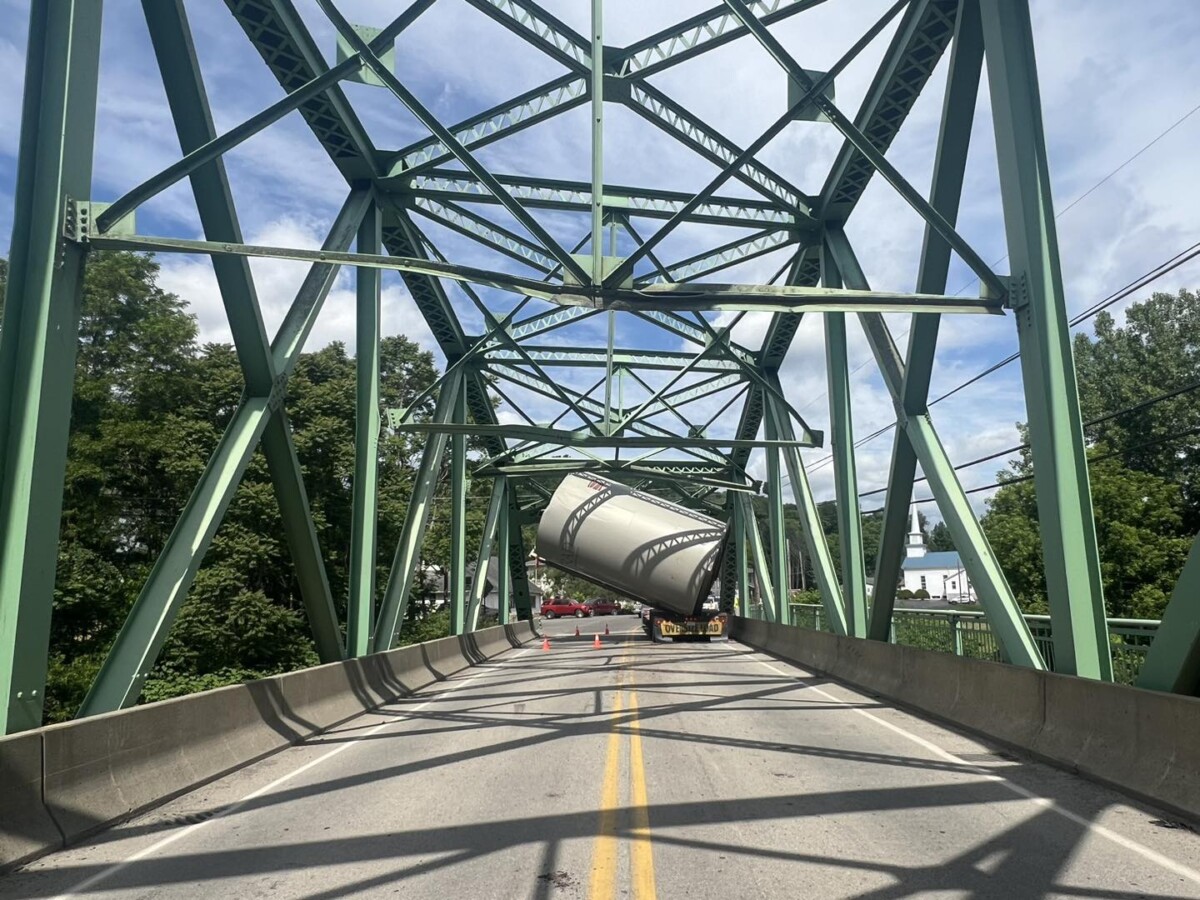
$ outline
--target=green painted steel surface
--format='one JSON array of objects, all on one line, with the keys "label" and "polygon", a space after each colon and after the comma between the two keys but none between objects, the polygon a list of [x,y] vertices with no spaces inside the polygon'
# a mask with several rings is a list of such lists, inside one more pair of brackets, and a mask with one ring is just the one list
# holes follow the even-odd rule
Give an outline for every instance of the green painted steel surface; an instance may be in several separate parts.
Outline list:
[{"label": "green painted steel surface", "polygon": [[[322,660],[389,648],[406,615],[445,448],[451,445],[451,612],[455,632],[476,626],[482,579],[467,590],[465,516],[469,477],[495,478],[479,554],[481,567],[497,547],[501,614],[533,615],[520,525],[535,519],[563,472],[599,471],[690,506],[732,517],[736,536],[721,572],[723,601],[747,600],[750,568],[763,584],[768,616],[786,622],[783,511],[785,469],[822,596],[822,616],[840,633],[886,639],[893,617],[882,591],[868,623],[850,409],[845,312],[858,315],[898,414],[875,583],[897,582],[915,468],[921,464],[1009,659],[1040,668],[1039,642],[1018,610],[928,415],[927,396],[941,314],[1016,312],[1046,557],[1056,668],[1094,677],[1113,677],[1064,308],[1026,0],[897,0],[870,24],[823,77],[808,74],[770,28],[821,4],[817,0],[729,1],[624,47],[604,46],[603,0],[591,0],[591,33],[581,34],[531,0],[468,0],[472,13],[491,18],[566,71],[455,124],[443,124],[379,58],[434,3],[415,1],[366,43],[329,0],[302,16],[290,0],[225,0],[229,10],[285,96],[221,135],[216,134],[181,0],[144,0],[143,6],[182,151],[182,159],[132,188],[85,230],[68,231],[55,269],[64,196],[89,202],[100,2],[65,1],[33,7],[9,295],[0,347],[0,525],[0,649],[7,731],[39,721],[70,398],[80,268],[88,247],[198,253],[211,256],[247,393],[178,523],[84,708],[89,713],[134,702],[250,457],[262,443],[304,603]],[[285,384],[339,271],[357,269],[358,419],[345,651],[287,414]],[[429,435],[378,613],[374,613],[381,270],[397,270],[446,359],[446,374],[412,406],[438,395],[432,422],[393,416],[392,426]],[[224,154],[296,110],[346,183],[347,198],[321,250],[245,245],[223,167]],[[799,100],[751,142],[740,146],[647,79],[735,40],[758,43],[799,86]],[[798,448],[823,442],[793,406],[778,376],[804,312],[824,316],[843,584],[839,584]],[[871,291],[842,230],[876,172],[926,221],[916,292]],[[955,228],[983,59],[987,60],[1013,279],[1000,279]],[[616,104],[654,126],[656,136],[701,155],[718,173],[697,194],[604,181],[604,116]],[[593,125],[590,182],[493,171],[478,150],[586,105]],[[949,46],[953,47],[929,196],[919,193],[886,158],[890,144]],[[819,112],[842,142],[819,194],[809,197],[757,156],[804,109]],[[184,177],[191,181],[205,239],[187,240],[107,231],[121,218]],[[1179,625],[1146,666],[1156,686],[1188,690],[1196,655],[1195,565],[1190,562],[1169,613]],[[401,102],[430,134],[398,149],[375,148],[340,81],[369,72],[374,96]],[[274,340],[268,343],[248,262],[251,257],[305,261],[309,272]],[[855,116],[844,113],[824,91],[871,42],[890,29],[887,47]],[[672,260],[655,253],[684,224],[737,230]],[[718,272],[773,253],[786,261],[766,284],[714,284]],[[952,251],[987,285],[980,300],[944,295]],[[305,22],[323,12],[348,58],[331,68]],[[472,241],[471,265],[443,255],[415,219]],[[771,312],[761,345],[733,338],[741,313]],[[907,353],[899,353],[881,313],[914,312]],[[747,504],[765,470],[769,528],[764,541]],[[531,212],[589,220],[566,238]],[[524,410],[523,395],[561,409],[549,425]],[[483,332],[469,335],[455,311],[464,296]],[[600,311],[606,311],[607,343],[581,337]],[[501,313],[491,306],[493,288],[518,299]],[[502,425],[495,401],[505,402],[520,424]],[[749,200],[718,191],[735,179]],[[604,369],[581,386],[569,373]]]}]

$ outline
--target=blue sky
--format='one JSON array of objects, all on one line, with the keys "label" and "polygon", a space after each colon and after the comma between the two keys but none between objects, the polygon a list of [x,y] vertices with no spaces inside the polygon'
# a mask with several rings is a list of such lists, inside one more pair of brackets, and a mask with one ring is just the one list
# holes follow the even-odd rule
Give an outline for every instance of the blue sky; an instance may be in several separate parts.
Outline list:
[{"label": "blue sky", "polygon": [[[1032,6],[1056,208],[1063,209],[1200,102],[1200,7],[1191,0],[1033,0]],[[1193,160],[1200,133],[1198,112],[1060,217],[1058,221],[1069,313],[1075,314],[1200,238],[1200,188]],[[440,0],[397,43],[397,76],[447,125],[565,72],[462,0]],[[105,8],[94,199],[113,199],[179,156],[138,2],[109,0]],[[244,232],[249,242],[311,247],[319,244],[345,193],[344,185],[299,117],[292,114],[226,158]],[[651,78],[651,82],[743,146],[783,111],[787,85],[781,71],[752,39],[742,39]],[[221,2],[186,2],[219,132],[226,130],[281,96],[282,92]],[[935,420],[954,460],[970,459],[1018,443],[1014,423],[1025,418],[1018,369],[1014,365],[935,408]],[[877,289],[912,289],[921,238],[921,221],[876,177],[847,228],[869,278]],[[696,191],[715,170],[621,107],[607,107],[606,180]],[[479,152],[493,171],[586,180],[589,176],[588,113],[582,108]],[[0,145],[0,248],[8,246],[29,0],[0,0]],[[985,88],[977,114],[959,229],[988,261],[1007,272],[989,107]],[[865,0],[832,0],[771,29],[806,69],[828,68],[887,4]],[[944,319],[932,390],[937,395],[1017,348],[1012,318],[959,316]],[[760,157],[804,190],[816,193],[841,139],[828,124],[794,123]],[[814,428],[827,428],[823,337],[819,320],[805,319],[783,372],[789,396]],[[944,61],[888,155],[917,188],[927,189],[944,79]],[[605,42],[624,45],[713,5],[709,2],[608,0]],[[228,336],[208,264],[200,258],[163,258],[162,284],[189,301],[207,340]],[[377,146],[398,148],[426,134],[413,117],[382,89],[350,84],[346,89]],[[860,333],[850,322],[855,432],[868,435],[893,415]],[[139,210],[139,232],[190,237],[200,235],[187,185],[172,188]],[[277,325],[305,269],[297,263],[267,263],[254,266],[267,328]],[[335,339],[353,343],[353,281],[346,273],[328,302],[309,347]],[[397,277],[385,276],[384,329],[434,344]],[[853,116],[891,33],[889,28],[837,82],[838,106]],[[678,260],[728,237],[717,228],[689,227],[663,242],[662,257]],[[890,436],[860,447],[857,466],[864,491],[881,485],[886,476]],[[379,0],[343,0],[339,7],[352,22],[383,26],[398,7]],[[429,235],[455,261],[496,265],[496,258],[433,226]],[[717,280],[751,282],[771,276],[786,258],[778,253],[722,273]],[[619,334],[627,344],[685,349],[657,331],[620,318]],[[332,59],[334,34],[311,0],[295,0],[319,45]],[[581,0],[545,2],[552,13],[586,34],[589,5]],[[563,244],[587,224],[575,217],[537,215]],[[1198,285],[1200,265],[1192,262],[1154,286],[1166,290]],[[766,317],[755,314],[741,320],[734,335],[752,348],[761,337]],[[601,318],[560,335],[593,346],[604,341]],[[962,472],[967,488],[993,481],[997,462]],[[812,481],[819,497],[832,496],[830,466],[815,468]],[[949,289],[978,290],[964,267],[955,263]],[[550,406],[523,394],[521,404],[552,417]],[[455,305],[477,328],[478,316],[460,297]],[[591,371],[566,376],[571,384],[590,383]],[[894,334],[907,329],[906,318],[892,317]],[[733,181],[721,193],[747,196]],[[814,463],[827,454],[816,449],[805,454]]]}]

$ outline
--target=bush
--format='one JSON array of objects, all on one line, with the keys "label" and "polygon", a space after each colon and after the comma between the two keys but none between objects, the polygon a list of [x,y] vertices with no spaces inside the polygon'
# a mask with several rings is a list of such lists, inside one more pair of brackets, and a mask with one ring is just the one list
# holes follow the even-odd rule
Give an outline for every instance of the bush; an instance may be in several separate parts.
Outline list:
[{"label": "bush", "polygon": [[929,592],[925,589],[921,588],[914,592],[913,593],[913,598],[918,599],[926,600],[930,598]]},{"label": "bush", "polygon": [[913,599],[915,593],[910,590],[903,588],[897,592],[897,599],[902,600],[908,600]]}]

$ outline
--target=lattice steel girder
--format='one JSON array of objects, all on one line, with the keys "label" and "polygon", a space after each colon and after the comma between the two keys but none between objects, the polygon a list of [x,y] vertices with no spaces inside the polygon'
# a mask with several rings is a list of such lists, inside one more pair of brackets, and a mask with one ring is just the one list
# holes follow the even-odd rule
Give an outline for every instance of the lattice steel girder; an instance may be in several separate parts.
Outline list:
[{"label": "lattice steel girder", "polygon": [[[789,552],[784,517],[781,454],[783,447],[777,446],[766,447],[767,479],[768,530],[770,552],[770,568],[768,574],[778,598],[777,614],[780,624],[790,624],[790,611]],[[768,417],[766,433],[768,440],[776,441],[781,439],[773,419]]]},{"label": "lattice steel girder", "polygon": [[[744,155],[744,150],[697,117],[667,95],[646,82],[637,81],[630,84],[628,99],[624,101],[628,108],[711,162],[721,167],[733,164]],[[753,153],[749,158],[735,166],[732,176],[770,200],[780,202],[806,216],[811,214],[812,200],[780,176],[753,158]]]},{"label": "lattice steel girder", "polygon": [[411,208],[419,214],[432,221],[547,274],[557,270],[559,265],[543,248],[500,226],[456,204],[421,198],[413,198]]},{"label": "lattice steel girder", "polygon": [[[983,48],[978,6],[974,2],[963,4],[956,22],[929,198],[931,205],[951,222],[956,224],[982,66]],[[884,511],[876,567],[869,638],[882,641],[890,640],[892,618],[903,562],[917,458],[904,428],[896,428],[891,454]],[[928,413],[927,401],[940,317],[923,316],[912,319],[899,403],[907,417]],[[920,292],[945,292],[951,252],[946,241],[926,226],[916,287]]]},{"label": "lattice steel girder", "polygon": [[[678,483],[726,491],[757,493],[761,487],[758,482],[741,482],[697,473],[698,466],[675,465],[665,462],[654,465],[654,461],[630,462],[614,459],[554,459],[546,462],[499,464],[487,465],[475,470],[476,476],[502,475],[513,480],[579,472],[600,471],[615,475],[624,474],[637,476],[656,481]],[[710,470],[719,474],[728,472],[728,467],[714,467]]]},{"label": "lattice steel girder", "polygon": [[68,244],[58,253],[65,197],[86,198],[90,192],[100,37],[101,3],[97,0],[67,0],[31,6],[7,296],[0,336],[0,734],[42,725],[49,636],[80,312],[79,302],[84,262],[84,248]]},{"label": "lattice steel girder", "polygon": [[[613,53],[612,68],[619,76],[643,78],[743,36],[748,32],[724,6],[717,6]],[[820,4],[826,0],[755,0],[749,5],[752,11],[765,25],[779,21]]]},{"label": "lattice steel girder", "polygon": [[1200,536],[1194,542],[1138,676],[1137,687],[1200,696]]},{"label": "lattice steel girder", "polygon": [[[879,152],[886,152],[939,61],[952,37],[960,0],[913,0],[901,20],[884,58],[853,122]],[[849,216],[876,170],[851,141],[845,140],[822,190],[819,203],[820,217],[823,221],[845,222]]]},{"label": "lattice steel girder", "polygon": [[[969,579],[975,588],[1004,654],[1010,662],[1041,670],[1047,668],[1013,593],[972,509],[951,462],[928,414],[905,416],[901,402],[905,372],[903,362],[882,315],[867,313],[859,317],[885,384],[898,411],[898,424],[906,433],[960,554]],[[838,260],[842,277],[849,283],[864,284],[866,280],[842,231],[830,230],[828,237],[830,250]]]},{"label": "lattice steel girder", "polygon": [[[587,79],[572,73],[555,79],[450,127],[450,131],[461,144],[469,149],[476,149],[567,111],[586,102],[589,96]],[[378,182],[382,189],[408,186],[413,175],[454,159],[453,154],[436,138],[424,139],[396,152],[386,165],[387,176]]]},{"label": "lattice steel girder", "polygon": [[[687,216],[689,222],[746,228],[753,227],[798,228],[804,233],[814,233],[815,226],[810,219],[797,217],[794,210],[780,203],[714,196]],[[494,204],[499,202],[478,179],[460,172],[434,170],[382,183],[391,187],[397,197]],[[496,178],[525,206],[560,211],[591,212],[593,195],[590,184],[583,182],[497,174]],[[618,211],[626,216],[662,219],[670,218],[693,197],[689,193],[622,186],[605,183],[603,199],[605,209]]]},{"label": "lattice steel girder", "polygon": [[1113,677],[1091,493],[1060,264],[1028,6],[1026,0],[979,0],[981,12],[1012,280],[1045,568],[1047,594],[1055,638],[1055,670],[1108,681]]},{"label": "lattice steel girder", "polygon": [[[509,424],[496,425],[423,423],[411,422],[392,427],[399,432],[458,435],[462,434],[481,435],[495,434],[520,440],[535,440],[543,443],[577,447],[669,448],[713,448],[746,446],[759,447],[783,446],[812,447],[813,443],[803,440],[781,441],[740,441],[736,439],[690,437],[686,436],[640,436],[595,434],[587,432]],[[389,414],[399,411],[389,410]]]},{"label": "lattice steel girder", "polygon": [[510,527],[511,520],[509,495],[512,491],[504,478],[498,476],[497,481],[502,482],[504,486],[504,502],[499,514],[495,543],[497,548],[497,596],[498,618],[501,625],[508,624],[510,617],[512,590]]},{"label": "lattice steel girder", "polygon": [[567,25],[531,0],[466,0],[473,6],[574,71],[583,73],[589,71],[591,66],[591,51],[588,42]]},{"label": "lattice steel girder", "polygon": [[[323,55],[290,0],[225,0],[227,6],[284,90],[291,92],[329,71]],[[300,112],[335,165],[350,184],[380,175],[376,150],[340,86],[334,86],[300,106]],[[424,0],[418,0],[418,6],[423,9],[430,5]]]},{"label": "lattice steel girder", "polygon": [[469,484],[466,455],[466,408],[464,387],[459,387],[453,402],[453,420],[456,426],[465,430],[454,430],[450,432],[451,469],[450,473],[451,489],[450,531],[451,543],[451,554],[449,570],[449,595],[447,604],[450,610],[450,634],[455,635],[462,634],[466,629],[466,509]]},{"label": "lattice steel girder", "polygon": [[727,243],[719,247],[674,263],[663,264],[656,274],[643,276],[635,280],[637,285],[643,285],[672,282],[689,282],[800,242],[796,233],[783,230],[765,230]]},{"label": "lattice steel girder", "polygon": [[[531,346],[525,349],[530,358],[545,366],[590,367],[606,367],[609,355],[605,349],[576,347],[544,346]],[[614,366],[632,369],[675,370],[695,359],[696,354],[678,351],[626,350],[617,348],[611,356]],[[705,359],[692,367],[692,371],[703,372],[741,371],[742,365],[738,360],[717,357]],[[484,360],[519,364],[521,357],[512,350],[497,346],[482,352]]]}]

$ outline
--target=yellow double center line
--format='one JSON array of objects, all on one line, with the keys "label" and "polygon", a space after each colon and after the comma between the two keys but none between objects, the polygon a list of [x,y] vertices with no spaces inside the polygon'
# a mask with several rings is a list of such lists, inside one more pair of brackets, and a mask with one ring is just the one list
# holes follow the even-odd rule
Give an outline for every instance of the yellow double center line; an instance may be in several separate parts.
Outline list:
[{"label": "yellow double center line", "polygon": [[[624,681],[627,670],[620,668],[618,674],[612,712],[613,729],[609,735],[601,796],[598,830],[593,852],[593,864],[588,896],[593,900],[611,900],[615,897],[619,855],[618,829],[620,806],[621,733],[618,726],[625,699]],[[643,754],[638,717],[639,700],[629,672],[628,697],[629,720],[630,830],[630,869],[633,900],[656,900],[656,891]]]}]

